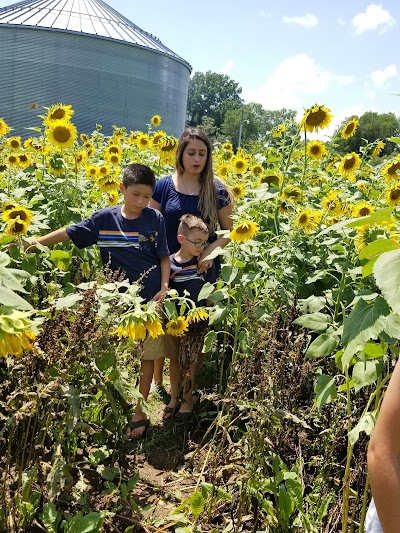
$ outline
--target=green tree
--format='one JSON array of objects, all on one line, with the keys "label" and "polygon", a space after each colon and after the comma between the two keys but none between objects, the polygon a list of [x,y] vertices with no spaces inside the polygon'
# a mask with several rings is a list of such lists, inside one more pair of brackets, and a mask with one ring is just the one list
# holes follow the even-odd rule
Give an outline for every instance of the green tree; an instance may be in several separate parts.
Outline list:
[{"label": "green tree", "polygon": [[242,89],[238,84],[226,75],[211,72],[207,71],[206,73],[196,72],[190,80],[189,86],[187,112],[189,117],[188,124],[192,126],[198,126],[202,124],[204,116],[213,119],[213,124],[218,131],[221,127],[224,119],[225,112],[233,105],[240,106],[242,101],[240,96]]},{"label": "green tree", "polygon": [[360,152],[360,147],[365,146],[366,142],[371,143],[377,140],[381,140],[386,143],[381,155],[388,155],[393,152],[396,145],[386,141],[388,137],[396,136],[400,136],[400,118],[391,112],[380,114],[376,112],[368,111],[360,117],[356,117],[360,122],[354,135],[347,139],[341,139],[340,134],[343,127],[351,117],[345,120],[338,129],[335,136],[336,140],[336,148],[341,155],[352,152]]}]

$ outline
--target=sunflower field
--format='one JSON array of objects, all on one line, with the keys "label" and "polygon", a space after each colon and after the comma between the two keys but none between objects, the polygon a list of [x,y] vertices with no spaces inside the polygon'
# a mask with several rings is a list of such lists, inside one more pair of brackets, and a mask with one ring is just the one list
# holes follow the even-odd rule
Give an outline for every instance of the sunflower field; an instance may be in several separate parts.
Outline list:
[{"label": "sunflower field", "polygon": [[[173,172],[177,139],[161,130],[162,118],[156,114],[142,132],[114,126],[112,136],[104,136],[100,123],[92,133],[79,133],[73,123],[73,108],[60,103],[44,110],[41,128],[29,129],[33,135],[24,140],[12,134],[12,127],[0,118],[0,532],[187,532],[362,533],[370,495],[366,464],[366,450],[385,388],[399,353],[400,325],[400,214],[400,156],[397,148],[400,138],[369,139],[355,152],[340,156],[335,141],[353,136],[359,121],[351,118],[326,144],[312,135],[330,125],[333,113],[325,106],[312,105],[297,124],[283,124],[271,131],[268,142],[234,151],[230,142],[214,145],[214,172],[230,186],[236,198],[230,244],[221,251],[222,273],[215,285],[206,284],[200,296],[214,302],[209,308],[195,308],[192,302],[169,293],[163,305],[143,304],[136,284],[119,290],[126,282],[102,269],[97,248],[80,250],[70,244],[28,249],[37,236],[84,219],[97,209],[120,202],[119,185],[124,165],[133,162],[147,164],[160,178]],[[191,323],[209,320],[203,350],[207,355],[202,377],[203,396],[191,427],[163,426],[157,419],[142,442],[127,442],[124,429],[139,396],[137,386],[142,340],[169,332],[181,336]],[[140,464],[164,464],[174,455],[162,483],[144,481]],[[380,155],[385,141],[397,145],[390,157]]]}]

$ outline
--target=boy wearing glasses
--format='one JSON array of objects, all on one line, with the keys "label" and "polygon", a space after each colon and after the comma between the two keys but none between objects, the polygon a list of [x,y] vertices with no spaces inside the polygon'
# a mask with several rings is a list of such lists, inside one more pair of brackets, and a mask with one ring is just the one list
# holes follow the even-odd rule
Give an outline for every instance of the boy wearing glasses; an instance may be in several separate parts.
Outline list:
[{"label": "boy wearing glasses", "polygon": [[[202,356],[201,351],[205,330],[204,325],[195,324],[189,326],[189,332],[182,337],[175,337],[167,334],[151,341],[145,349],[158,352],[158,357],[162,356],[170,358],[170,375],[171,397],[170,401],[164,408],[161,415],[163,420],[169,420],[176,410],[176,419],[186,420],[192,415],[193,399],[198,397],[193,393],[195,372],[199,365],[198,359]],[[206,305],[205,301],[198,302],[198,296],[203,286],[207,281],[214,282],[216,278],[215,267],[213,263],[206,272],[199,273],[197,260],[202,251],[208,246],[209,230],[207,224],[200,218],[191,214],[185,214],[180,219],[177,237],[180,247],[178,251],[170,256],[171,271],[170,276],[170,288],[176,290],[180,296],[187,296],[199,306]],[[182,401],[179,401],[179,392],[182,370],[184,374]],[[184,363],[181,356],[183,351],[190,350],[190,354],[184,353]]]}]

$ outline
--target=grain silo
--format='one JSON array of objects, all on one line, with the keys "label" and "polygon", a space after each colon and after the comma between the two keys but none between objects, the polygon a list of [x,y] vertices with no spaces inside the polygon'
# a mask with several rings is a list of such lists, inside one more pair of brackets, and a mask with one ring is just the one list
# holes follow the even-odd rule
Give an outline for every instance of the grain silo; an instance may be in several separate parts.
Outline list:
[{"label": "grain silo", "polygon": [[98,122],[102,124],[104,133],[111,134],[113,125],[133,130],[144,129],[152,116],[158,113],[162,118],[162,129],[178,137],[184,129],[189,79],[191,68],[188,63],[161,43],[157,38],[142,30],[101,0],[25,0],[0,9],[0,70],[1,74],[0,115],[14,129],[13,133],[26,137],[30,133],[23,130],[28,126],[41,125],[37,115],[40,111],[45,112],[41,107],[58,103],[71,104],[75,111],[74,122],[80,132],[92,132]]}]

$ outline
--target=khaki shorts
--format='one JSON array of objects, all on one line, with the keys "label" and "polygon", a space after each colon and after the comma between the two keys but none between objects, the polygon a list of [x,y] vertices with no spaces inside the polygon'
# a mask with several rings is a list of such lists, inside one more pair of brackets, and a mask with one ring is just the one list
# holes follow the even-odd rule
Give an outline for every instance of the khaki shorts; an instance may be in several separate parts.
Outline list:
[{"label": "khaki shorts", "polygon": [[167,334],[159,336],[155,339],[151,338],[146,339],[143,343],[143,350],[141,358],[143,360],[155,360],[163,357],[174,358],[178,358],[179,348],[179,343],[180,339],[179,336],[174,336]]}]

